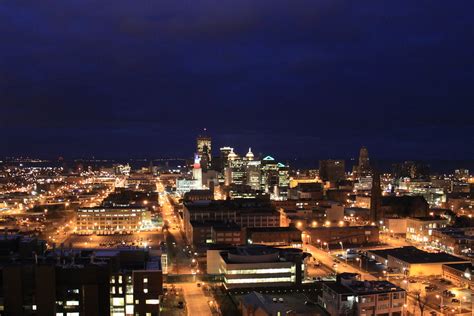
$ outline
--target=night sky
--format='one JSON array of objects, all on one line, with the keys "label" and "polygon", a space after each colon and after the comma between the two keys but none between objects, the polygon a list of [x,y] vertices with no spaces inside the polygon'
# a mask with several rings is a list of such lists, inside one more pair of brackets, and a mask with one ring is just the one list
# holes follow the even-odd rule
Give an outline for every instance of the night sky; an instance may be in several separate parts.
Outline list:
[{"label": "night sky", "polygon": [[383,159],[472,159],[474,155],[474,0],[406,0],[389,1],[291,0],[217,0],[147,1],[65,0],[61,1],[5,0],[0,2],[0,155],[133,157],[192,156],[195,137],[203,127],[207,127],[217,147],[230,144],[241,152],[251,146],[256,153],[270,153],[279,157],[354,157],[362,144],[367,146],[372,157]]}]

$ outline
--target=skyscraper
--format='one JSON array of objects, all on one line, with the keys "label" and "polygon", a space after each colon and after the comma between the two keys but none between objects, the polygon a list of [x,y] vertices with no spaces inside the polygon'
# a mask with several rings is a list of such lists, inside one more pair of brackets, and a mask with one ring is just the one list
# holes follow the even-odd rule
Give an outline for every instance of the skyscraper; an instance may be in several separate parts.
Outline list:
[{"label": "skyscraper", "polygon": [[378,225],[381,220],[383,220],[384,214],[383,216],[381,205],[382,194],[381,193],[381,186],[380,175],[377,169],[374,168],[372,178],[371,200],[370,209],[370,221]]},{"label": "skyscraper", "polygon": [[369,156],[368,151],[366,147],[361,147],[359,155],[359,158],[357,172],[359,177],[363,177],[369,175],[370,173],[370,167]]},{"label": "skyscraper", "polygon": [[196,140],[197,152],[198,155],[200,160],[201,167],[205,170],[207,170],[210,165],[210,164],[212,157],[212,141],[211,137],[210,137],[205,134],[207,130],[208,129],[204,129],[204,133],[198,136]]}]

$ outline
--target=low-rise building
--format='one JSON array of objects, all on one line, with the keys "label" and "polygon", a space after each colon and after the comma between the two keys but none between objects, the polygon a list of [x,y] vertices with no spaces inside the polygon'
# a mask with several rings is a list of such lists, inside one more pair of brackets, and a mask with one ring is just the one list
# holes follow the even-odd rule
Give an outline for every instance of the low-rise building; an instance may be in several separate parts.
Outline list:
[{"label": "low-rise building", "polygon": [[387,232],[394,235],[401,235],[405,236],[407,232],[407,218],[386,218],[384,221],[386,232]]},{"label": "low-rise building", "polygon": [[223,201],[219,200],[213,201],[198,201],[191,203],[185,203],[183,213],[184,232],[188,241],[192,239],[192,228],[191,221],[199,222],[203,223],[209,221],[233,222],[242,227],[280,227],[280,213],[267,201],[256,199],[241,199],[239,200],[229,200]]},{"label": "low-rise building", "polygon": [[436,229],[434,230],[430,239],[431,245],[440,250],[457,255],[468,255],[474,253],[474,227],[459,228],[447,227],[446,228]]},{"label": "low-rise building", "polygon": [[359,274],[346,273],[338,274],[336,282],[327,282],[323,283],[321,296],[319,300],[320,305],[332,316],[357,315],[365,316],[374,315],[381,315],[400,316],[404,315],[404,310],[406,302],[406,291],[392,283],[385,281],[359,281]]},{"label": "low-rise building", "polygon": [[306,260],[307,254],[298,249],[292,248],[275,248],[262,245],[250,245],[246,246],[241,246],[219,250],[220,249],[207,250],[207,270],[208,274],[221,276],[223,280],[224,285],[227,289],[242,288],[269,287],[279,286],[284,287],[294,286],[302,283],[306,273]]},{"label": "low-rise building", "polygon": [[407,240],[419,242],[429,242],[433,233],[434,229],[442,228],[446,227],[448,223],[448,219],[432,216],[427,217],[409,218],[407,220],[407,227],[406,236]]},{"label": "low-rise building", "polygon": [[407,246],[405,247],[367,251],[367,255],[371,258],[384,265],[396,273],[404,274],[408,276],[421,276],[442,275],[442,266],[446,264],[465,263],[470,261],[468,260],[445,253],[432,253],[424,251],[412,246]]},{"label": "low-rise building", "polygon": [[329,227],[324,226],[320,227],[307,227],[304,232],[303,242],[307,242],[319,247],[322,244],[335,245],[341,243],[341,242],[348,245],[374,244],[379,242],[379,228],[376,226],[331,226]]},{"label": "low-rise building", "polygon": [[76,228],[75,232],[78,234],[105,234],[125,233],[136,232],[152,228],[151,213],[147,208],[143,207],[96,207],[94,208],[79,208],[76,213]]},{"label": "low-rise building", "polygon": [[232,222],[214,221],[191,221],[190,226],[191,233],[188,238],[188,242],[196,247],[212,244],[221,244],[238,245],[242,243],[242,232],[240,226]]},{"label": "low-rise building", "polygon": [[450,281],[455,285],[461,287],[467,287],[474,290],[474,265],[471,263],[462,263],[460,264],[447,264],[443,265],[442,270],[443,272],[442,277]]},{"label": "low-rise building", "polygon": [[287,227],[249,228],[245,228],[245,240],[247,244],[260,244],[276,246],[288,246],[301,247],[302,243],[301,235],[302,235],[300,230],[293,226]]},{"label": "low-rise building", "polygon": [[326,312],[318,306],[309,302],[306,294],[281,294],[275,295],[265,294],[254,291],[242,297],[239,301],[239,307],[242,316],[273,316],[277,315],[296,316],[325,316]]},{"label": "low-rise building", "polygon": [[207,201],[214,200],[214,194],[212,190],[192,190],[190,191],[185,193],[183,197],[183,200],[187,202],[198,201],[203,201],[201,200]]}]

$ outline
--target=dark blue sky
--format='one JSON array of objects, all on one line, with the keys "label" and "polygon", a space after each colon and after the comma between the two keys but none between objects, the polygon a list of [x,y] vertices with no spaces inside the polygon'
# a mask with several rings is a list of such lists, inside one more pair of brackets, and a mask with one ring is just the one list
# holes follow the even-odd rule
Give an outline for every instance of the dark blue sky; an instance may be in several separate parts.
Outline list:
[{"label": "dark blue sky", "polygon": [[389,1],[291,0],[237,0],[129,1],[79,0],[57,1],[17,0],[0,2],[0,155],[21,154],[55,156],[190,156],[194,147],[194,137],[203,126],[208,128],[217,146],[232,145],[242,150],[250,145],[258,152],[272,153],[281,157],[355,157],[361,144],[368,146],[372,156],[384,159],[473,159],[474,125],[474,0],[406,0]]}]

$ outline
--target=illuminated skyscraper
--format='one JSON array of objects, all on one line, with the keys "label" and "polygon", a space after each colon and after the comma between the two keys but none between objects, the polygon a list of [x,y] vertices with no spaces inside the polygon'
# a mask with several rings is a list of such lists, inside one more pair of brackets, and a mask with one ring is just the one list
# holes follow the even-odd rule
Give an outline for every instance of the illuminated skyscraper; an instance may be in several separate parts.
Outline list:
[{"label": "illuminated skyscraper", "polygon": [[199,154],[196,154],[194,159],[193,170],[193,180],[196,180],[197,183],[199,188],[202,187],[202,171],[200,163],[200,159],[198,155]]},{"label": "illuminated skyscraper", "polygon": [[[197,153],[199,157],[201,166],[204,170],[207,170],[210,165],[210,164],[212,157],[212,138],[204,134],[202,134],[197,137],[196,141],[197,149]],[[208,130],[204,129],[204,133]]]}]

